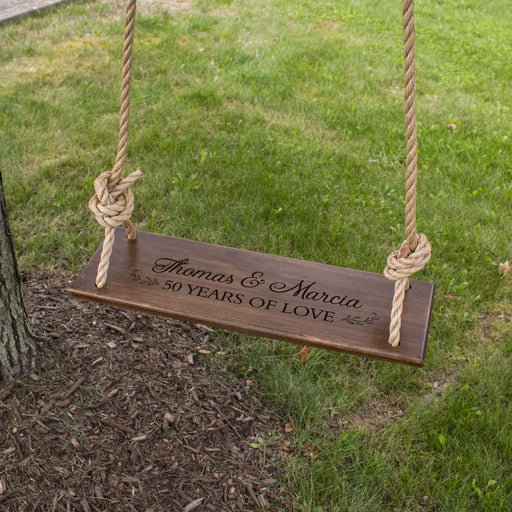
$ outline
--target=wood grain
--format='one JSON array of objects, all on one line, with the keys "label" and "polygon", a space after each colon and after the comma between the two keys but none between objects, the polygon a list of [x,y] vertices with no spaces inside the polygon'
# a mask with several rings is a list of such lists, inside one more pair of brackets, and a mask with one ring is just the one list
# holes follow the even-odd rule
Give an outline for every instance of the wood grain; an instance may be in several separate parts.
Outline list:
[{"label": "wood grain", "polygon": [[434,290],[434,284],[412,280],[405,301],[400,345],[394,349],[388,343],[389,319],[393,294],[393,283],[378,274],[171,237],[140,232],[136,241],[128,241],[123,230],[118,228],[106,288],[98,289],[94,284],[101,246],[68,291],[76,297],[254,335],[415,366],[423,366]]}]

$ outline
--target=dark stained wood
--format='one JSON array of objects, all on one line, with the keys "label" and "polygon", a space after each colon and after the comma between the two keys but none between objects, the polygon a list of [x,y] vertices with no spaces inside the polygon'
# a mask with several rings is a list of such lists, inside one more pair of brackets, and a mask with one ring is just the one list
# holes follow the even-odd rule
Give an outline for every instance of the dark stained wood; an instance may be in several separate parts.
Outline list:
[{"label": "dark stained wood", "polygon": [[105,289],[96,289],[95,280],[101,247],[97,251],[68,292],[75,297],[176,318],[249,334],[415,366],[423,366],[434,288],[433,284],[412,280],[405,300],[400,347],[393,348],[388,343],[389,320],[394,286],[383,275],[171,237],[140,232],[136,241],[128,241],[123,230],[118,229]]}]

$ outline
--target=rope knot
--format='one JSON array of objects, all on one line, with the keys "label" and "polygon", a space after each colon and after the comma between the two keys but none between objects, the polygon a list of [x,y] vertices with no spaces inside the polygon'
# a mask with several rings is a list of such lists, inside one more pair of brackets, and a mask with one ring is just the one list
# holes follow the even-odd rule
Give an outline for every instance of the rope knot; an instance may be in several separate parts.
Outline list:
[{"label": "rope knot", "polygon": [[408,277],[424,268],[431,256],[431,246],[426,236],[422,234],[418,234],[418,241],[417,246],[412,252],[407,240],[403,243],[400,249],[392,252],[388,257],[387,261],[387,265],[384,271],[385,277],[390,280],[395,281]]},{"label": "rope knot", "polygon": [[94,181],[95,195],[89,200],[89,208],[95,216],[99,224],[106,228],[125,227],[129,239],[135,238],[136,234],[131,224],[130,219],[134,206],[134,199],[131,187],[134,182],[144,177],[144,173],[138,169],[126,177],[121,179],[115,184],[111,182],[112,171],[106,171],[100,174]]},{"label": "rope knot", "polygon": [[384,272],[386,278],[395,282],[394,294],[390,322],[390,328],[389,343],[394,347],[398,346],[400,342],[400,338],[401,320],[406,290],[409,288],[409,276],[422,269],[430,259],[431,253],[431,246],[426,236],[422,234],[418,234],[418,239],[416,248],[412,251],[407,240],[402,244],[400,250],[392,251],[387,260],[387,265]]}]

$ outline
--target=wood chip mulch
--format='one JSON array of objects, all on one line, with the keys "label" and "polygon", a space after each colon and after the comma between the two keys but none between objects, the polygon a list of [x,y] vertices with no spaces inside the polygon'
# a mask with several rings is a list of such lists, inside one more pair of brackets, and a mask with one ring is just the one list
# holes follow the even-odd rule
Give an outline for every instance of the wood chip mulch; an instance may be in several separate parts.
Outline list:
[{"label": "wood chip mulch", "polygon": [[0,510],[4,512],[165,512],[289,511],[293,509],[281,487],[284,454],[260,441],[279,437],[284,430],[284,422],[265,407],[255,395],[249,382],[216,372],[206,359],[212,354],[222,357],[220,342],[209,328],[70,299],[64,291],[70,282],[55,275],[25,277],[26,300],[35,332],[44,339],[39,352],[44,355],[44,368],[38,368],[28,377],[10,384],[0,383]]}]

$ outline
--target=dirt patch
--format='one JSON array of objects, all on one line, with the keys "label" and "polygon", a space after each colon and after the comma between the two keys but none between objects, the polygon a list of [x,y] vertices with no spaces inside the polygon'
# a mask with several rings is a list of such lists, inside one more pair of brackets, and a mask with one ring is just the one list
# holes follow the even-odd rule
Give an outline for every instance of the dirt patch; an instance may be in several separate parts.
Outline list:
[{"label": "dirt patch", "polygon": [[[137,13],[144,14],[155,14],[161,11],[166,11],[173,17],[188,13],[192,5],[191,1],[183,0],[137,0],[137,4],[136,7]],[[126,7],[126,3],[121,0],[105,0],[109,3],[114,6],[115,10],[114,11],[115,15],[123,19]]]},{"label": "dirt patch", "polygon": [[164,10],[168,12],[173,16],[175,16],[189,11],[192,4],[188,1],[182,0],[138,0],[137,4],[137,8],[139,12],[143,13],[155,11],[156,9],[160,9]]},{"label": "dirt patch", "polygon": [[489,308],[489,310],[480,317],[480,324],[482,331],[484,341],[490,342],[494,340],[501,340],[510,330],[510,326],[512,322],[512,307],[507,303],[498,306],[496,305]]},{"label": "dirt patch", "polygon": [[333,414],[325,420],[330,422],[331,432],[339,436],[342,431],[367,429],[371,432],[376,432],[386,427],[395,422],[404,415],[405,411],[403,404],[394,402],[388,398],[380,398],[367,407],[345,415]]},{"label": "dirt patch", "polygon": [[35,331],[49,340],[41,351],[45,356],[46,368],[0,390],[0,509],[5,512],[54,512],[65,511],[96,512],[219,511],[290,510],[279,485],[279,452],[269,443],[255,448],[259,438],[268,439],[285,430],[282,421],[261,403],[247,382],[216,373],[204,359],[222,350],[209,328],[73,300],[65,294],[67,282],[54,276],[29,277],[25,283],[27,302]]}]

